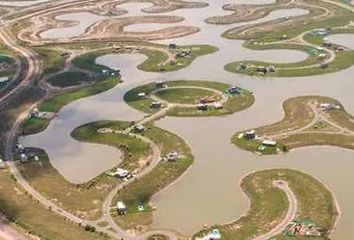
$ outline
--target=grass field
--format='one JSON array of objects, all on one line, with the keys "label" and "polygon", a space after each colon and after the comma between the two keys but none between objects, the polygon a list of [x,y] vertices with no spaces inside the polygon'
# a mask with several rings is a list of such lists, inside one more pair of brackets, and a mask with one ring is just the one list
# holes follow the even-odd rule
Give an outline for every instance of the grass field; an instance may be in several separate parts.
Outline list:
[{"label": "grass field", "polygon": [[11,217],[16,224],[44,240],[75,240],[79,239],[94,240],[106,240],[111,239],[101,234],[84,231],[83,229],[76,225],[70,223],[51,211],[47,210],[41,205],[33,200],[16,182],[12,177],[9,170],[0,170],[0,184],[1,188],[0,205],[1,210]]},{"label": "grass field", "polygon": [[[239,28],[231,29],[223,33],[223,36],[227,38],[249,40],[256,40],[257,44],[243,44],[247,48],[260,50],[275,49],[291,49],[304,51],[309,53],[310,48],[314,48],[310,44],[314,44],[320,47],[324,41],[323,37],[316,35],[310,31],[322,28],[327,29],[328,34],[347,33],[354,33],[353,27],[345,27],[354,19],[352,11],[330,3],[315,0],[310,3],[322,8],[309,8],[310,14],[306,16],[293,17],[286,24],[286,19],[280,19]],[[328,67],[320,68],[320,62],[315,55],[310,54],[306,60],[298,62],[283,64],[260,61],[241,61],[230,63],[225,66],[226,70],[231,72],[248,75],[257,75],[256,71],[256,66],[273,66],[277,69],[275,72],[267,73],[266,76],[277,77],[295,77],[316,75],[336,72],[351,67],[354,63],[354,50],[340,51],[335,52],[335,60],[328,65]],[[286,39],[291,39],[301,35],[302,33],[306,33],[303,38],[304,44],[282,43],[278,42],[282,40],[282,36],[286,36]],[[328,9],[335,14],[318,18],[308,21],[309,17],[323,14],[323,9]],[[246,69],[242,69],[238,67],[241,62],[250,66]]]},{"label": "grass field", "polygon": [[55,87],[59,87],[63,88],[68,87],[75,86],[79,85],[84,82],[88,82],[92,80],[90,76],[85,73],[76,71],[71,71],[69,72],[65,72],[55,75],[54,75],[48,79],[48,81],[51,85]]},{"label": "grass field", "polygon": [[[119,78],[115,76],[100,80],[98,80],[94,83],[88,86],[81,89],[67,92],[57,95],[40,103],[38,107],[40,111],[49,112],[57,112],[63,107],[73,101],[109,90],[115,86],[120,82]],[[27,135],[30,134],[34,134],[39,132],[43,130],[48,126],[49,122],[48,120],[39,119],[35,119],[29,118],[23,125],[23,130],[22,128],[23,133]]]},{"label": "grass field", "polygon": [[[40,159],[38,162],[32,161],[25,163],[19,163],[17,166],[22,175],[30,184],[34,188],[47,198],[52,199],[58,204],[69,211],[74,213],[85,219],[96,219],[100,216],[102,211],[101,209],[102,203],[105,197],[115,185],[118,179],[108,177],[103,174],[87,183],[86,184],[76,185],[70,183],[65,179],[60,174],[51,164],[46,153],[42,150],[36,150]],[[60,190],[59,192],[56,186],[60,186]]]},{"label": "grass field", "polygon": [[[169,110],[167,114],[173,116],[214,116],[234,113],[245,109],[251,106],[254,102],[254,97],[252,93],[244,89],[240,89],[240,94],[230,95],[228,101],[224,105],[222,109],[210,109],[207,111],[197,111],[197,107],[175,107]],[[155,83],[151,83],[146,85],[140,86],[130,90],[124,95],[124,99],[127,103],[131,107],[149,114],[156,112],[156,109],[151,109],[150,106],[153,100],[149,97],[143,98],[138,97],[138,93],[143,92],[148,96],[150,94],[156,89]],[[182,80],[180,81],[171,81],[164,83],[171,87],[195,87],[208,88],[219,91],[223,93],[229,89],[230,85],[224,83],[203,81],[187,80]],[[169,100],[176,101],[181,100],[182,96],[178,94],[181,91],[176,92],[175,89],[168,96]],[[186,89],[184,92],[187,99],[201,96],[199,91],[197,95],[194,91],[190,89]],[[190,96],[191,91],[191,97]]]},{"label": "grass field", "polygon": [[[149,205],[149,201],[153,194],[159,191],[169,185],[185,172],[193,162],[193,157],[188,145],[180,138],[172,133],[152,125],[148,125],[147,130],[144,134],[144,136],[149,138],[159,146],[164,156],[171,151],[177,151],[182,157],[175,162],[170,162],[162,161],[149,173],[135,181],[119,192],[115,199],[114,203],[118,200],[122,200],[127,204],[129,210],[127,215],[114,217],[118,225],[126,229],[133,229],[138,230],[139,226],[144,226],[146,229],[152,222],[152,217]],[[144,204],[147,211],[141,213],[137,211],[137,204]]]},{"label": "grass field", "polygon": [[[193,45],[191,46],[178,46],[178,48],[170,51],[175,53],[183,49],[191,49],[191,53],[189,58],[177,58],[175,63],[171,64],[170,63],[164,64],[161,67],[160,64],[165,62],[168,58],[167,54],[163,52],[154,51],[146,48],[141,51],[144,54],[149,58],[138,66],[138,69],[145,71],[153,72],[168,71],[175,71],[188,66],[198,57],[201,56],[214,53],[218,50],[217,48],[209,45]],[[164,46],[160,46],[166,50],[168,49]]]},{"label": "grass field", "polygon": [[[350,149],[354,149],[354,135],[342,133],[342,129],[338,129],[335,125],[339,126],[350,131],[354,131],[354,117],[347,113],[344,107],[337,100],[328,97],[314,96],[305,96],[287,99],[283,104],[285,116],[281,121],[254,129],[258,136],[276,136],[272,138],[278,143],[276,148],[267,148],[263,153],[268,154],[274,154],[278,153],[277,149],[284,152],[294,148],[315,145],[328,145],[342,147]],[[241,148],[248,151],[256,152],[262,141],[261,139],[246,140],[244,137],[239,137],[242,132],[237,132],[232,139],[232,143]],[[339,109],[323,112],[320,107],[323,102],[341,107]],[[323,113],[326,119],[313,122],[316,114],[312,108],[319,113]]]},{"label": "grass field", "polygon": [[119,133],[98,133],[97,130],[101,128],[111,128],[115,130],[123,130],[129,127],[130,123],[128,122],[103,121],[101,122],[95,122],[86,124],[75,129],[70,135],[75,139],[84,142],[98,143],[112,146],[118,148],[124,152],[124,158],[120,166],[125,169],[131,170],[141,167],[139,164],[140,161],[147,158],[151,154],[151,150],[149,145],[136,137]]},{"label": "grass field", "polygon": [[[344,26],[348,25],[352,20],[353,22],[354,17],[351,11],[338,6],[333,4],[328,3],[318,0],[314,0],[310,2],[313,5],[322,7],[331,10],[334,14],[331,15],[324,18],[315,18],[311,21],[307,21],[311,15],[323,13],[323,10],[320,10],[312,8],[309,10],[311,11],[310,15],[300,16],[296,17],[292,17],[293,21],[289,22],[289,24],[277,25],[277,27],[269,28],[269,25],[274,25],[278,23],[285,22],[287,19],[281,19],[270,21],[266,23],[259,23],[258,26],[264,26],[258,28],[254,31],[248,31],[247,34],[242,34],[242,30],[237,29],[231,29],[223,33],[223,37],[234,39],[256,39],[260,42],[271,42],[278,41],[285,34],[289,39],[297,36],[304,32],[310,31],[317,28],[332,28]],[[302,6],[302,8],[308,8],[303,6]]]},{"label": "grass field", "polygon": [[[138,46],[140,47],[140,50],[135,50],[132,52],[127,50],[123,50],[119,52],[115,52],[112,48],[108,48],[103,50],[89,52],[78,57],[73,60],[74,65],[81,68],[96,72],[100,72],[104,69],[108,69],[107,67],[100,65],[96,64],[95,62],[98,57],[108,54],[117,54],[126,53],[141,54],[145,55],[149,58],[137,66],[139,70],[140,69],[144,71],[157,72],[161,71],[161,64],[168,60],[168,55],[163,51],[167,51],[167,46],[163,45],[152,45],[144,43],[140,43]],[[175,64],[168,64],[163,67],[165,71],[175,71],[190,65],[193,60],[198,57],[203,55],[210,54],[218,50],[216,48],[208,45],[203,45],[199,46],[180,46],[184,49],[186,48],[193,49],[189,58],[179,58]],[[155,48],[153,49],[149,49],[149,45]],[[156,48],[162,50],[160,51],[155,49]]]},{"label": "grass field", "polygon": [[[329,64],[327,68],[321,68],[320,65],[321,61],[317,58],[321,52],[316,52],[316,54],[312,55],[309,54],[309,57],[305,60],[298,62],[290,63],[286,64],[282,63],[274,63],[259,61],[239,61],[227,64],[225,67],[225,70],[236,73],[248,75],[260,75],[256,72],[257,67],[265,67],[269,68],[271,66],[275,67],[276,71],[274,72],[269,72],[263,76],[274,77],[298,77],[315,75],[324,74],[335,72],[346,69],[350,67],[354,64],[354,51],[341,51],[336,53],[336,57],[334,61]],[[272,48],[272,44],[271,43],[267,49],[279,49],[279,45]],[[300,51],[304,51],[307,53],[311,52],[311,48],[305,48]],[[249,66],[245,69],[240,68],[241,63]],[[284,44],[284,49],[292,49],[294,48],[289,48],[289,44]]]},{"label": "grass field", "polygon": [[63,52],[49,48],[41,47],[37,47],[33,49],[35,50],[35,51],[39,56],[42,61],[43,65],[43,70],[44,74],[49,74],[54,73],[63,69],[65,64],[65,60],[67,57]]},{"label": "grass field", "polygon": [[[332,195],[326,187],[320,182],[309,175],[295,170],[285,169],[273,169],[269,170],[264,170],[250,174],[243,178],[241,184],[241,188],[247,195],[251,202],[250,208],[245,216],[243,216],[234,222],[226,225],[217,225],[200,232],[195,236],[199,236],[217,227],[221,232],[222,236],[224,240],[246,239],[251,239],[269,231],[281,221],[285,215],[288,209],[288,199],[283,191],[272,184],[274,180],[282,180],[287,182],[290,188],[294,193],[298,202],[298,210],[296,216],[297,220],[308,219],[317,226],[325,230],[325,236],[318,238],[305,238],[308,239],[326,239],[337,216],[337,212]],[[285,239],[282,235],[275,239]],[[300,238],[290,238],[293,239],[302,239]]]},{"label": "grass field", "polygon": [[[47,156],[44,151],[39,151],[40,162],[31,162],[19,164],[18,167],[22,174],[32,186],[49,199],[53,199],[64,208],[79,215],[84,218],[89,219],[97,219],[102,213],[101,207],[104,199],[110,191],[120,180],[116,178],[110,177],[103,174],[84,184],[76,185],[70,183],[62,177],[50,163]],[[75,129],[72,133],[73,138],[80,141],[98,143],[109,145],[120,149],[124,153],[123,160],[118,166],[132,171],[140,166],[140,161],[150,155],[150,146],[138,139],[133,137],[120,134],[109,133],[103,134],[97,132],[98,128],[110,127],[116,130],[123,130],[129,126],[129,122],[120,122],[105,121],[86,124]],[[62,191],[57,191],[56,186],[61,186]]]},{"label": "grass field", "polygon": [[201,98],[206,97],[218,97],[218,95],[211,91],[210,91],[203,89],[183,88],[180,88],[176,89],[165,89],[158,91],[155,95],[159,98],[163,99],[163,100],[171,103],[192,104],[198,104]]}]

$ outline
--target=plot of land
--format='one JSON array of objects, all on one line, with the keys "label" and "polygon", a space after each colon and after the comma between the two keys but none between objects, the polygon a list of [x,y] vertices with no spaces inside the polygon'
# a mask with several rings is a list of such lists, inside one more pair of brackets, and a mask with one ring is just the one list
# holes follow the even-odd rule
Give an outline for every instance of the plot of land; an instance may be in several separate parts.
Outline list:
[{"label": "plot of land", "polygon": [[[285,112],[285,116],[282,121],[271,125],[254,129],[255,131],[252,137],[246,136],[248,131],[236,133],[231,141],[239,147],[249,151],[255,151],[266,154],[273,154],[282,151],[288,151],[289,149],[312,145],[330,145],[354,149],[354,118],[346,112],[343,106],[337,101],[331,98],[315,96],[309,96],[305,97],[300,97],[292,98],[286,101],[283,106]],[[265,141],[271,140],[277,143],[270,146]],[[266,149],[261,149],[263,145]]]},{"label": "plot of land", "polygon": [[[286,182],[296,198],[297,206],[296,219],[300,220],[307,219],[320,229],[323,229],[321,237],[317,237],[312,239],[326,239],[337,217],[337,210],[332,195],[324,185],[309,175],[294,170],[284,169],[273,169],[256,172],[251,174],[242,179],[241,186],[243,190],[250,199],[251,204],[247,214],[234,222],[226,225],[220,225],[214,226],[197,234],[197,236],[202,236],[213,229],[220,229],[223,239],[227,240],[242,239],[259,239],[255,237],[265,234],[270,231],[278,225],[284,218],[288,209],[289,202],[286,195],[283,190],[275,186],[273,183],[280,180]],[[286,239],[282,233],[275,239]],[[302,239],[299,235],[297,239]]]}]

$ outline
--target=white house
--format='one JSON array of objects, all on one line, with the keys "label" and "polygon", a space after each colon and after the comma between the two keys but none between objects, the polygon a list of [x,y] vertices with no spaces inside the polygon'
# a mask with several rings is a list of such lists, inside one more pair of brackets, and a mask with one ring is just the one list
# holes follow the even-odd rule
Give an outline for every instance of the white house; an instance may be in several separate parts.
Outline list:
[{"label": "white house", "polygon": [[218,102],[215,102],[214,104],[214,108],[217,109],[222,109],[223,107],[222,103]]},{"label": "white house", "polygon": [[0,158],[0,169],[5,168],[5,164],[3,160],[3,159]]},{"label": "white house", "polygon": [[138,92],[138,97],[141,98],[145,98],[146,97],[146,93],[144,92],[140,92],[139,94]]},{"label": "white house", "polygon": [[125,215],[126,213],[126,207],[124,203],[125,202],[119,201],[118,200],[116,207],[117,207],[117,211],[119,215]]},{"label": "white house", "polygon": [[268,140],[263,140],[262,145],[267,146],[273,147],[276,146],[277,142],[276,141]]},{"label": "white house", "polygon": [[117,168],[115,174],[114,172],[114,176],[121,178],[125,178],[129,176],[130,175],[129,171],[125,170],[126,169]]},{"label": "white house", "polygon": [[176,161],[177,160],[179,156],[178,152],[175,151],[173,152],[168,153],[166,157],[168,161]]}]

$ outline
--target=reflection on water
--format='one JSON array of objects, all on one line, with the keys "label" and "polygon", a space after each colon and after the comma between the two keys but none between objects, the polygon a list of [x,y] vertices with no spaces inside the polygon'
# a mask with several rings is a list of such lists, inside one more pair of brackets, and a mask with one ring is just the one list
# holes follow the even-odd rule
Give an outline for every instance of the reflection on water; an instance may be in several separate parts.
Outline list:
[{"label": "reflection on water", "polygon": [[354,50],[354,34],[333,34],[335,35],[330,35],[325,38],[325,40],[341,45],[353,50]]},{"label": "reflection on water", "polygon": [[[221,38],[220,34],[231,26],[208,25],[203,21],[210,16],[224,14],[220,7],[228,1],[210,1],[210,6],[202,9],[186,10],[178,10],[173,13],[186,17],[185,23],[192,23],[202,29],[200,33],[174,40],[179,44],[201,43],[215,45],[221,49],[217,53],[198,58],[187,68],[176,72],[164,73],[148,73],[137,70],[135,66],[147,58],[141,55],[107,55],[96,60],[101,64],[122,70],[124,83],[104,93],[73,102],[59,112],[59,117],[54,119],[47,130],[39,134],[26,137],[23,142],[29,146],[41,147],[47,150],[53,165],[70,180],[84,181],[100,173],[91,168],[112,166],[119,161],[119,154],[110,147],[79,143],[70,138],[70,132],[76,127],[88,122],[100,120],[136,120],[142,117],[142,113],[128,107],[123,100],[124,93],[135,86],[159,80],[195,79],[225,82],[247,88],[255,92],[256,102],[250,109],[229,116],[204,118],[166,118],[160,121],[158,125],[181,136],[189,143],[196,158],[195,164],[186,175],[173,185],[154,196],[152,201],[157,210],[154,214],[154,227],[175,229],[186,234],[195,233],[203,224],[224,223],[236,218],[247,211],[247,200],[238,186],[240,178],[251,171],[273,167],[287,167],[302,170],[324,181],[334,192],[344,213],[339,224],[333,234],[333,239],[343,239],[354,234],[354,230],[351,226],[354,220],[353,194],[347,183],[353,181],[354,151],[332,147],[310,147],[299,149],[283,155],[258,157],[251,153],[241,150],[230,144],[230,139],[234,132],[242,129],[255,127],[279,121],[283,117],[282,102],[291,97],[302,95],[324,95],[336,98],[342,102],[350,113],[354,113],[354,102],[352,91],[354,84],[351,77],[354,73],[354,68],[327,75],[296,78],[266,78],[245,76],[225,72],[223,68],[228,62],[248,59],[269,61],[286,62],[302,60],[307,56],[300,52],[279,50],[275,51],[251,51],[242,47],[242,41],[234,41]],[[268,20],[291,15],[306,14],[305,10],[297,9],[274,12],[264,19]],[[84,167],[78,176],[68,170]]]},{"label": "reflection on water", "polygon": [[68,38],[74,37],[84,33],[87,28],[94,23],[101,20],[105,19],[105,17],[104,17],[87,12],[83,12],[79,13],[73,13],[61,15],[55,18],[58,20],[62,20],[78,22],[78,24],[70,27],[49,29],[45,31],[40,34],[40,37],[45,38],[51,39]]}]

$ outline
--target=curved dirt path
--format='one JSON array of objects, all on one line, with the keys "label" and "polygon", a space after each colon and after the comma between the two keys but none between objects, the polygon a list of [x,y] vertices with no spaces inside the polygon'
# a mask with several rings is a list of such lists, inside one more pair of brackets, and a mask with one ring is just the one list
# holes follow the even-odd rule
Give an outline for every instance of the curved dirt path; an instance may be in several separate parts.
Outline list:
[{"label": "curved dirt path", "polygon": [[[20,67],[24,70],[24,74],[23,78],[17,86],[10,91],[4,95],[0,97],[0,102],[3,103],[8,100],[10,96],[16,95],[17,92],[22,88],[29,85],[32,80],[33,80],[33,76],[34,76],[41,72],[40,68],[40,64],[39,61],[31,51],[22,47],[15,42],[5,31],[3,28],[0,28],[0,38],[3,42],[6,45],[10,48],[17,52],[22,56],[23,56],[26,63],[26,66],[21,65]],[[7,104],[2,104],[3,107]]]},{"label": "curved dirt path", "polygon": [[264,240],[269,239],[273,237],[282,233],[285,228],[289,225],[289,223],[295,219],[298,206],[297,200],[295,195],[291,189],[289,187],[287,182],[283,181],[275,181],[274,180],[273,185],[279,188],[284,191],[287,196],[289,203],[289,208],[287,213],[283,220],[274,228],[270,231],[267,233],[252,239],[253,240]]}]

